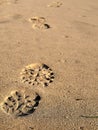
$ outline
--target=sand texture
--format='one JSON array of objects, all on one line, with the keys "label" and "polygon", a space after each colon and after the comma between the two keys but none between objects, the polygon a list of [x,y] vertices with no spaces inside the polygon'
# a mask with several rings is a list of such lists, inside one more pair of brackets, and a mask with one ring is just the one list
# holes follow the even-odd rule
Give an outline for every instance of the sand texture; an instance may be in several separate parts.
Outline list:
[{"label": "sand texture", "polygon": [[0,0],[0,130],[98,130],[98,0],[31,0]]}]

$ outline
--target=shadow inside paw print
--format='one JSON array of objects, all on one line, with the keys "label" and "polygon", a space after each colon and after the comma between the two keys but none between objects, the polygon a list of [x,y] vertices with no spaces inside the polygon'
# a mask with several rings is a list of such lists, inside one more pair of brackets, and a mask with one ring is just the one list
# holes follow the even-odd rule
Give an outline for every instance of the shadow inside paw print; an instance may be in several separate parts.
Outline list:
[{"label": "shadow inside paw print", "polygon": [[16,92],[12,92],[11,95],[10,94],[2,104],[2,106],[1,104],[2,108],[4,111],[5,112],[8,114],[16,116],[20,117],[18,116],[25,116],[31,114],[35,111],[39,104],[39,102],[41,99],[41,98],[37,93],[33,93],[33,96],[30,96],[29,93],[26,93],[26,94],[22,92],[18,91],[14,91]]},{"label": "shadow inside paw print", "polygon": [[32,24],[32,28],[35,29],[41,29],[39,30],[49,29],[50,27],[49,23],[48,25],[45,18],[43,17],[33,17],[29,19],[29,23],[30,21]]},{"label": "shadow inside paw print", "polygon": [[32,86],[36,85],[34,86],[41,86],[46,87],[52,82],[53,82],[55,75],[54,77],[54,73],[51,68],[44,64],[37,63],[35,64],[31,64],[27,66],[23,69],[22,70],[20,74],[21,76],[21,81],[30,85]]}]

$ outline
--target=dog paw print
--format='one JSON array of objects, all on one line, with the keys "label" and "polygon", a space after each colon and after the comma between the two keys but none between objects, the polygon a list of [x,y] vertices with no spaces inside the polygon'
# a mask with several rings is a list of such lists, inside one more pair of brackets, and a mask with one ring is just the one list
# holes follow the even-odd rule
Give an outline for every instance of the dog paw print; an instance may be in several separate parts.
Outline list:
[{"label": "dog paw print", "polygon": [[48,25],[45,18],[43,17],[33,17],[29,19],[29,22],[33,23],[32,24],[32,28],[34,29],[38,29],[43,30],[51,28],[50,27],[49,23]]},{"label": "dog paw print", "polygon": [[38,105],[40,100],[41,99],[39,95],[33,92],[32,91],[32,95],[28,95],[30,94],[25,92],[26,93],[24,93],[20,91],[15,91],[13,92],[8,96],[7,97],[3,102],[1,105],[2,108],[5,113],[16,116],[23,116],[28,115],[34,112]]},{"label": "dog paw print", "polygon": [[31,64],[27,66],[23,69],[22,70],[20,74],[21,76],[21,81],[28,84],[32,86],[36,85],[37,86],[41,86],[39,85],[46,87],[52,82],[53,82],[55,75],[54,77],[54,73],[51,68],[44,64],[37,63],[35,64]]},{"label": "dog paw print", "polygon": [[5,4],[9,4],[7,5],[11,4],[15,4],[19,1],[17,0],[1,0],[0,3],[0,5]]},{"label": "dog paw print", "polygon": [[46,6],[50,7],[60,7],[62,4],[62,2],[58,2],[60,1],[56,2],[52,2],[52,3]]}]

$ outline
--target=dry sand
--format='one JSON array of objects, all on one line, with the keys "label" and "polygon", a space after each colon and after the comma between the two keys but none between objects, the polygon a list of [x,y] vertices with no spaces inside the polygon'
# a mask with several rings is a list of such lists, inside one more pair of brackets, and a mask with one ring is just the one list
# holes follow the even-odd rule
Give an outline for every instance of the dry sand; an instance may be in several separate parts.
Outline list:
[{"label": "dry sand", "polygon": [[[56,3],[52,0],[0,0],[0,104],[4,103],[5,98],[8,98],[12,91],[19,91],[28,90],[32,92],[27,94],[29,95],[34,92],[38,93],[40,95],[41,99],[39,104],[34,112],[26,116],[20,116],[16,117],[11,114],[6,113],[2,108],[2,104],[0,107],[0,130],[98,130],[98,0],[63,0]],[[43,63],[49,66],[53,71],[55,75],[54,81],[46,87],[40,86],[32,86],[28,84],[22,83],[20,79],[20,73],[23,68],[28,65],[34,63]],[[42,17],[42,19],[38,20],[39,17]]]}]

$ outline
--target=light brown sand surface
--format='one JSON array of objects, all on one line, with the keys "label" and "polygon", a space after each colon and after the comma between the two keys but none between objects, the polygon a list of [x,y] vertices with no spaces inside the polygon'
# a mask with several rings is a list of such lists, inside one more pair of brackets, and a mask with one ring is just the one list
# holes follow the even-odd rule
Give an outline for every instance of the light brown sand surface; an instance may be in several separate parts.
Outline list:
[{"label": "light brown sand surface", "polygon": [[[41,98],[40,102],[36,109],[33,113],[26,116],[15,117],[11,114],[6,113],[0,105],[0,130],[98,130],[98,0],[63,0],[58,2],[61,2],[57,4],[52,0],[0,0],[0,104],[2,104],[6,98],[10,95],[12,91],[29,89],[30,93],[28,94],[35,92],[39,94]],[[47,87],[39,86],[31,86],[28,84],[22,83],[20,79],[20,73],[23,68],[28,65],[34,63],[43,63],[47,65],[52,69],[55,76],[54,80]],[[49,28],[44,28],[43,23],[35,23],[28,21],[33,17],[45,17],[45,24],[49,25]]]}]

